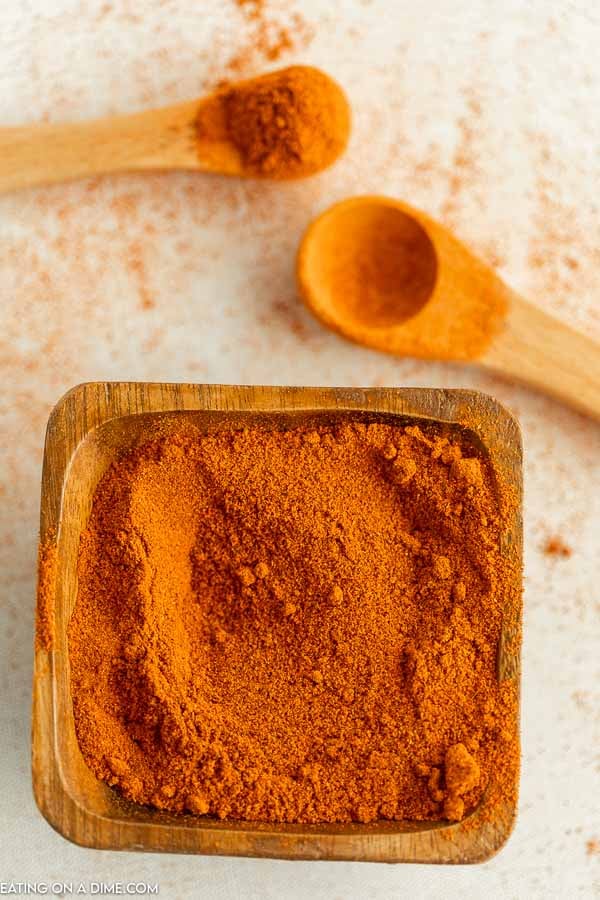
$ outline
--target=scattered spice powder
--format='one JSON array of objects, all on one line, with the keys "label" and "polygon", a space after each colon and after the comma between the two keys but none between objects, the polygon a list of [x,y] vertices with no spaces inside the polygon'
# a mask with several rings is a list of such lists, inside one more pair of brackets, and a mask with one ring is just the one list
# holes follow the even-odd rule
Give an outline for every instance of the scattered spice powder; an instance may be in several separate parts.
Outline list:
[{"label": "scattered spice powder", "polygon": [[[489,461],[461,436],[443,435],[435,428],[355,422],[278,431],[263,427],[203,434],[186,425],[127,452],[111,465],[96,489],[90,518],[80,544],[78,597],[69,628],[72,697],[78,741],[89,768],[132,800],[165,809],[237,819],[279,822],[366,822],[378,819],[459,820],[476,806],[485,791],[500,806],[515,795],[518,765],[517,684],[497,677],[497,654],[505,604],[517,604],[518,579],[499,546],[508,502],[499,492]],[[461,459],[481,471],[477,484],[465,482],[456,470]],[[398,480],[393,472],[399,459],[415,464],[411,479]]]},{"label": "scattered spice powder", "polygon": [[235,0],[237,6],[248,11],[249,16],[252,18],[256,18],[260,16],[264,10],[265,4],[264,0]]},{"label": "scattered spice powder", "polygon": [[306,49],[314,37],[314,27],[305,20],[299,12],[288,9],[286,4],[279,3],[275,5],[261,0],[235,0],[235,4],[243,14],[246,26],[244,39],[226,63],[225,70],[233,76],[237,77],[251,70],[257,63],[257,57],[273,62],[286,53]]},{"label": "scattered spice powder", "polygon": [[45,541],[40,543],[38,554],[38,575],[36,621],[36,648],[48,651],[52,649],[54,638],[54,625],[55,579],[56,574],[57,552],[56,540],[54,534],[49,534]]},{"label": "scattered spice powder", "polygon": [[589,857],[600,855],[600,840],[594,838],[590,838],[586,843],[586,853]]},{"label": "scattered spice powder", "polygon": [[570,558],[572,554],[572,550],[570,546],[565,543],[559,536],[550,536],[545,541],[542,548],[543,552],[547,555],[555,557]]},{"label": "scattered spice powder", "polygon": [[345,149],[349,137],[350,119],[348,103],[340,87],[320,70],[310,67],[295,66],[244,82],[223,90],[218,96],[218,115],[210,108],[200,111],[196,125],[199,142],[221,139],[224,119],[225,133],[240,153],[244,170],[251,175],[282,179],[306,176],[318,172],[332,163]]}]

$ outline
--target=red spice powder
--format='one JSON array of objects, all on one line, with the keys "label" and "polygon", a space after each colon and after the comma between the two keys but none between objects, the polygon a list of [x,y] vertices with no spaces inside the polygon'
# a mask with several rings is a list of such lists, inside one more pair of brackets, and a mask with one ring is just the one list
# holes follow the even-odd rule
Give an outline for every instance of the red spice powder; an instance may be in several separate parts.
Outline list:
[{"label": "red spice powder", "polygon": [[237,49],[226,63],[225,69],[229,78],[244,75],[261,58],[270,62],[276,62],[285,53],[305,49],[313,39],[314,30],[299,13],[282,10],[274,11],[266,0],[234,0],[246,19],[246,35]]},{"label": "red spice powder", "polygon": [[568,545],[558,536],[551,536],[546,539],[543,545],[542,549],[545,554],[549,556],[567,558],[571,557],[572,553],[572,548]]},{"label": "red spice powder", "polygon": [[590,838],[586,843],[586,853],[589,857],[600,855],[600,841],[596,838]]},{"label": "red spice powder", "polygon": [[498,809],[514,799],[518,765],[517,684],[498,675],[497,655],[507,609],[517,603],[518,578],[499,547],[505,511],[489,461],[461,435],[446,436],[433,428],[358,422],[278,431],[259,427],[204,435],[190,428],[147,443],[123,455],[101,479],[80,547],[77,602],[69,627],[72,696],[79,744],[89,768],[131,800],[160,808],[237,819],[296,822],[370,821],[376,819],[461,819],[484,797]]},{"label": "red spice powder", "polygon": [[54,619],[55,585],[57,558],[57,546],[54,536],[50,536],[39,546],[38,557],[38,576],[36,622],[36,648],[51,651],[54,640]]}]

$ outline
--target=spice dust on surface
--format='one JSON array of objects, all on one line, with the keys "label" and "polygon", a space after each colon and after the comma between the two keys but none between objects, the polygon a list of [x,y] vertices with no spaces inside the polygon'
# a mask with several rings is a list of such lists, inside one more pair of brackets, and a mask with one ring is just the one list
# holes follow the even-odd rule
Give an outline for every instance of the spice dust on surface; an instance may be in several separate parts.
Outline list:
[{"label": "spice dust on surface", "polygon": [[173,811],[270,822],[368,822],[376,819],[461,820],[486,795],[486,804],[501,808],[514,800],[518,770],[517,687],[514,680],[498,680],[496,661],[505,604],[518,607],[519,574],[500,551],[500,537],[512,500],[499,493],[489,461],[461,437],[441,435],[434,428],[349,421],[280,431],[261,426],[202,434],[190,424],[165,433],[119,457],[101,478],[80,544],[77,601],[69,626],[71,686],[77,735],[84,758],[95,774],[133,801]]},{"label": "spice dust on surface", "polygon": [[225,71],[229,76],[238,77],[248,71],[261,58],[271,63],[277,61],[283,54],[306,49],[310,44],[314,36],[314,29],[298,11],[288,8],[288,4],[278,4],[277,8],[264,0],[235,0],[235,4],[244,17],[246,36],[234,53],[230,56],[225,65]]},{"label": "spice dust on surface", "polygon": [[542,549],[545,555],[557,558],[570,558],[572,555],[572,548],[558,535],[548,536],[543,545]]}]

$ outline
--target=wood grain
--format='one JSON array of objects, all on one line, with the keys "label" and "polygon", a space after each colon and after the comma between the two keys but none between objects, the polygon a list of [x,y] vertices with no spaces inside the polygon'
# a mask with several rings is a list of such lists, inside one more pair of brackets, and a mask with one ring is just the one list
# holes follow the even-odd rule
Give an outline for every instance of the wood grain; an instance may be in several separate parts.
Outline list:
[{"label": "wood grain", "polygon": [[[70,694],[66,627],[76,598],[76,561],[80,534],[86,523],[95,485],[117,453],[187,420],[209,431],[265,421],[277,426],[314,421],[336,421],[351,416],[437,421],[451,428],[466,429],[486,450],[496,470],[506,477],[521,496],[521,447],[518,425],[506,410],[490,398],[476,392],[421,389],[339,389],[131,383],[92,383],[75,387],[57,404],[48,422],[43,471],[41,507],[41,541],[57,534],[58,556],[54,618],[54,643],[50,652],[38,647],[35,655],[33,697],[32,766],[34,793],[40,810],[50,824],[66,838],[87,847],[303,859],[334,859],[397,862],[474,863],[488,858],[506,841],[517,811],[511,804],[487,818],[485,796],[476,810],[462,823],[379,822],[368,825],[280,825],[219,821],[204,817],[175,816],[126,802],[93,775],[84,763],[76,740]],[[498,664],[501,677],[520,678],[519,629],[521,606],[514,590],[506,590],[505,627]],[[502,539],[505,552],[521,571],[522,529],[520,506]]]},{"label": "wood grain", "polygon": [[600,421],[600,344],[589,337],[572,329],[511,291],[505,324],[481,359],[481,364],[499,373],[525,383],[563,402],[584,414]]},{"label": "wood grain", "polygon": [[[144,171],[160,171],[173,169],[215,171],[227,174],[241,174],[241,160],[238,152],[223,134],[219,139],[199,141],[195,132],[198,115],[211,116],[212,102],[210,98],[204,101],[195,101],[125,116],[108,117],[100,120],[66,124],[46,124],[0,129],[0,193],[34,186],[57,183],[84,177],[121,172]],[[220,108],[216,107],[215,115],[220,116]]]}]

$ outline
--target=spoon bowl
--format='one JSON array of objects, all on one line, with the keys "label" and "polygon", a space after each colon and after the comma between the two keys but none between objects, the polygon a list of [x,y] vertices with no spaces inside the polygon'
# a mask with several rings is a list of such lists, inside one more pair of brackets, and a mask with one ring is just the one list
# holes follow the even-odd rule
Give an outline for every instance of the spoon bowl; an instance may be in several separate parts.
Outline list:
[{"label": "spoon bowl", "polygon": [[[308,245],[310,273],[307,280],[320,284],[320,292],[339,319],[349,319],[356,327],[373,328],[390,328],[402,324],[419,312],[431,298],[436,283],[438,266],[436,251],[425,229],[399,206],[367,198],[363,202],[349,202],[341,204],[321,217],[315,225],[311,241]],[[317,245],[318,253],[310,253]]]},{"label": "spoon bowl", "polygon": [[496,273],[440,223],[402,201],[380,196],[353,197],[329,208],[310,225],[302,240],[297,257],[297,276],[300,294],[311,311],[326,325],[352,341],[392,354],[430,359],[476,362],[504,375],[519,379],[568,403],[583,412],[600,418],[600,347],[596,342],[560,323],[512,291]]},{"label": "spoon bowl", "polygon": [[467,360],[476,357],[501,325],[508,298],[508,291],[493,274],[448,232],[424,214],[399,201],[380,196],[364,196],[350,199],[335,205],[315,220],[306,233],[299,250],[297,270],[301,293],[311,310],[325,323],[350,339],[388,352],[425,358]]}]

